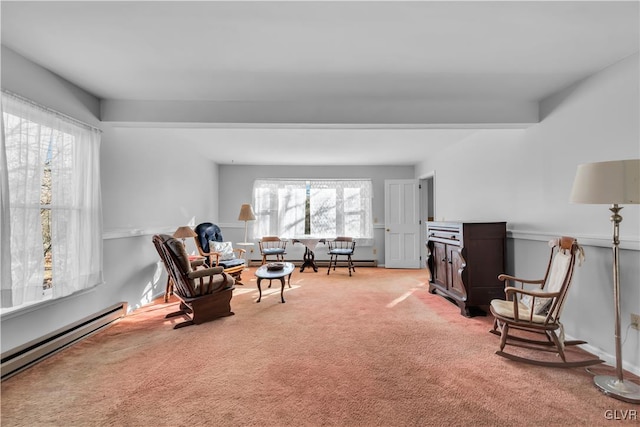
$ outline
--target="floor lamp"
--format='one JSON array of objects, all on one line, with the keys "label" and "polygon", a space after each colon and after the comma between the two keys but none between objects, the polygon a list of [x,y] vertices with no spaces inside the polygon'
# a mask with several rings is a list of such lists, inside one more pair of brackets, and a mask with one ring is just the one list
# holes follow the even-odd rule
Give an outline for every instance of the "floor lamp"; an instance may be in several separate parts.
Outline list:
[{"label": "floor lamp", "polygon": [[[238,243],[239,246],[243,246],[247,248],[254,246],[255,243],[247,242],[248,237],[247,230],[247,222],[251,221],[256,219],[254,212],[250,204],[242,204],[240,212],[238,218],[239,221],[245,221],[245,229],[244,240],[242,243]],[[245,270],[248,269],[249,263],[249,251],[245,251]]]},{"label": "floor lamp", "polygon": [[616,376],[598,375],[594,377],[594,383],[603,393],[620,400],[636,404],[640,403],[640,386],[630,381],[623,379],[620,314],[619,245],[619,227],[622,220],[620,204],[640,204],[640,159],[592,163],[579,165],[576,173],[570,200],[574,203],[593,204],[609,204],[612,214],[610,218],[613,224],[613,286],[615,310],[615,341],[616,363]]},{"label": "floor lamp", "polygon": [[251,221],[256,219],[254,212],[250,204],[242,204],[238,219],[240,221],[245,221],[245,228],[244,243],[247,243],[247,221]]}]

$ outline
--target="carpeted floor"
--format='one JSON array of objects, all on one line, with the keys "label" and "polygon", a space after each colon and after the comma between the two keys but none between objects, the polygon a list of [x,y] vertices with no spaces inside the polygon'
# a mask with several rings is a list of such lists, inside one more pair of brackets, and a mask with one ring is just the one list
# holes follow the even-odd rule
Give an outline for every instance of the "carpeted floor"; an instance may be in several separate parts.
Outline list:
[{"label": "carpeted floor", "polygon": [[[164,320],[164,316],[175,309],[176,301],[166,304],[159,302],[132,313],[109,328],[2,383],[1,426],[469,426],[550,426],[638,425],[639,420],[620,420],[623,411],[640,409],[601,394],[593,385],[592,374],[583,368],[555,369],[519,364],[495,355],[499,338],[489,333],[492,317],[463,318],[458,308],[443,298],[427,293],[425,270],[389,270],[378,268],[359,268],[351,278],[343,268],[331,274],[295,271],[285,294],[286,304],[279,303],[279,282],[265,292],[259,305],[253,270],[244,274],[246,286],[237,288],[231,303],[235,315],[204,324],[175,330],[171,327],[181,319]],[[591,371],[613,373],[612,367],[598,366]]]}]

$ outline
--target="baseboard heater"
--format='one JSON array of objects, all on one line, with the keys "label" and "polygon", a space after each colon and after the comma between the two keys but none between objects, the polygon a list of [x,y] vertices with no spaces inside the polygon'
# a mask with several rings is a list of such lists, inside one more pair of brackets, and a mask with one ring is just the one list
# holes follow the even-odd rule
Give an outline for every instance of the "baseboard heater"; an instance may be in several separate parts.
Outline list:
[{"label": "baseboard heater", "polygon": [[[378,260],[353,260],[354,267],[378,267]],[[316,266],[321,267],[327,268],[329,264],[329,260],[316,260],[315,262]],[[303,260],[293,260],[285,259],[286,262],[290,262],[299,267],[303,264]],[[339,259],[337,263],[337,267],[346,267],[347,265],[346,260]],[[250,260],[250,266],[260,266],[262,261],[260,260]]]},{"label": "baseboard heater", "polygon": [[73,344],[102,330],[118,319],[125,316],[127,308],[127,302],[121,302],[51,333],[1,354],[1,379],[4,380],[18,373]]}]

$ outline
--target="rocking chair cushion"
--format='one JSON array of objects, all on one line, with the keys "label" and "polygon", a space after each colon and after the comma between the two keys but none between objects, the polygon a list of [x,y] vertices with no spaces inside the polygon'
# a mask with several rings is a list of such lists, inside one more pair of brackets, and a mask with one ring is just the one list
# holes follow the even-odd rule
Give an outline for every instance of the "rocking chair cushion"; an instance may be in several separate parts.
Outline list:
[{"label": "rocking chair cushion", "polygon": [[220,261],[218,265],[226,269],[229,268],[240,266],[244,266],[245,262],[244,259],[237,258],[233,258],[228,260]]},{"label": "rocking chair cushion", "polygon": [[346,249],[340,248],[336,248],[330,250],[329,254],[342,255],[353,255],[353,249],[350,248]]},{"label": "rocking chair cushion", "polygon": [[285,253],[285,249],[281,248],[265,248],[264,247],[263,252],[265,255],[270,255],[283,254]]},{"label": "rocking chair cushion", "polygon": [[[503,317],[515,320],[514,303],[515,302],[495,299],[490,302],[493,313],[497,316]],[[531,314],[529,307],[519,301],[518,306],[518,314],[519,320],[528,320]],[[542,315],[534,314],[531,320],[532,322],[541,324],[545,323],[546,316]]]},{"label": "rocking chair cushion", "polygon": [[[191,261],[189,261],[189,257],[183,244],[179,240],[175,239],[167,239],[167,244],[170,248],[177,258],[177,261],[182,269],[187,273],[192,271]],[[165,237],[171,237],[170,235]]]},{"label": "rocking chair cushion", "polygon": [[[545,287],[545,292],[557,292],[561,289],[572,259],[571,255],[560,251],[555,254],[549,274],[549,278]],[[535,298],[533,305],[534,315],[542,314],[546,311],[553,300],[550,298]],[[533,298],[528,295],[524,295],[520,301],[529,309],[531,309],[531,302]]]}]

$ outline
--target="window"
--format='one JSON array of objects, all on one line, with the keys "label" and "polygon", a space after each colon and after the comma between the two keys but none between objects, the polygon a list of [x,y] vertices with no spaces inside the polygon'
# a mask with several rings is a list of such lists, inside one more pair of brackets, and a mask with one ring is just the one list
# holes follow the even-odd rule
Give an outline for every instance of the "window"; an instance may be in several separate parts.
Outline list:
[{"label": "window", "polygon": [[373,235],[372,212],[372,182],[366,179],[354,180],[265,180],[255,180],[253,195],[253,203],[256,213],[256,221],[254,225],[254,235],[260,237],[270,235],[276,235],[282,238],[290,238],[307,234],[324,237],[349,236],[359,239],[360,244],[366,245],[372,243]]},{"label": "window", "polygon": [[99,157],[100,135],[99,131],[26,100],[3,92],[2,97],[2,120],[0,144],[0,172],[2,180],[1,230],[0,239],[2,309],[15,308],[43,300],[62,297],[102,282],[102,227],[99,174]]}]

